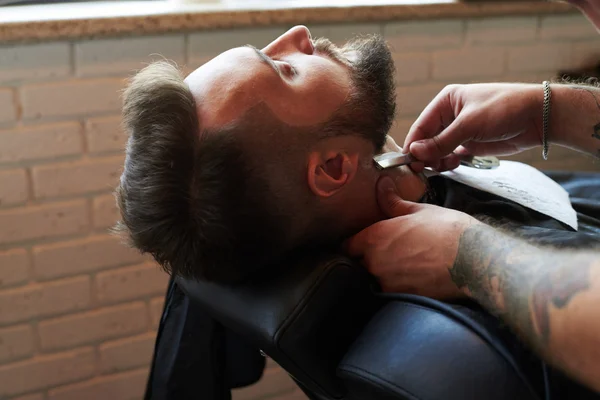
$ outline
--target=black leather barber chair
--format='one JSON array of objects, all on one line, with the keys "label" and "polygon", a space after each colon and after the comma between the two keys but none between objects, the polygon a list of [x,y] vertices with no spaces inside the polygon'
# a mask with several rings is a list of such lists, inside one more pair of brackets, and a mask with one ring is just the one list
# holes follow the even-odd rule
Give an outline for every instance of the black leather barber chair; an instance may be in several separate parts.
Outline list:
[{"label": "black leather barber chair", "polygon": [[178,280],[181,289],[223,325],[246,339],[285,369],[310,399],[317,400],[342,399],[346,400],[411,399],[544,399],[543,366],[539,360],[529,355],[513,336],[494,318],[471,304],[450,304],[410,295],[387,296],[378,294],[373,281],[359,265],[341,255],[327,254],[303,258],[289,265],[281,265],[278,273],[267,274],[239,287],[229,287],[206,283]]}]

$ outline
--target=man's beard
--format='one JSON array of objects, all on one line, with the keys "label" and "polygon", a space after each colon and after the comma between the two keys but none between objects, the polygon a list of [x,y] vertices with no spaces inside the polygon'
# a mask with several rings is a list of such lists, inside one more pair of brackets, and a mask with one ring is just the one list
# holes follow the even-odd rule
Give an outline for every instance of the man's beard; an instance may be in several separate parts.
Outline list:
[{"label": "man's beard", "polygon": [[353,93],[332,119],[329,133],[346,134],[350,132],[366,138],[373,144],[375,153],[379,153],[383,147],[388,133],[395,117],[396,104],[395,85],[395,68],[390,50],[382,37],[374,35],[355,38],[339,48],[325,38],[318,39],[314,42],[315,50],[349,66],[354,89]]}]

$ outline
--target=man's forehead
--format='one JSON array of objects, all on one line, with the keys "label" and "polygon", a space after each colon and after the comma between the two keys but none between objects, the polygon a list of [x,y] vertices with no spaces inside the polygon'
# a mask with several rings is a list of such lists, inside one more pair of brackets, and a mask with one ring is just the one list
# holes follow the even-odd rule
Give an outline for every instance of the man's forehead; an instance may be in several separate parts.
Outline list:
[{"label": "man's forehead", "polygon": [[290,61],[274,61],[268,56],[255,48],[245,46],[226,51],[208,62],[193,72],[185,79],[196,101],[199,120],[202,125],[202,130],[217,130],[237,121],[251,108],[262,102],[284,123],[291,126],[308,126],[326,122],[345,102],[352,91],[352,85],[349,67],[331,59],[331,57],[293,52],[294,76],[289,76],[281,73],[276,62],[286,64]]},{"label": "man's forehead", "polygon": [[253,50],[247,47],[241,47],[228,50],[199,67],[185,78],[185,82],[189,87],[196,101],[199,116],[204,128],[208,129],[219,126],[237,119],[261,100],[255,90],[251,90],[261,63]]}]

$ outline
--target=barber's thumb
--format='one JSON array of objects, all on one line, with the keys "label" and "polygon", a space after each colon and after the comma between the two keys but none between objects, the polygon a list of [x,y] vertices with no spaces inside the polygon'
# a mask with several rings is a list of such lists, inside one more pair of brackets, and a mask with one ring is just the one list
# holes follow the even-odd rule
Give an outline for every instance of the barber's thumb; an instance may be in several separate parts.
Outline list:
[{"label": "barber's thumb", "polygon": [[390,218],[401,216],[414,212],[414,207],[416,204],[403,200],[399,195],[394,181],[389,176],[385,176],[380,178],[377,184],[377,196],[379,207],[384,214]]},{"label": "barber's thumb", "polygon": [[409,152],[419,160],[429,163],[436,162],[452,153],[455,149],[465,141],[464,133],[456,130],[457,124],[453,123],[453,124],[437,135],[430,138],[416,141],[410,144]]}]

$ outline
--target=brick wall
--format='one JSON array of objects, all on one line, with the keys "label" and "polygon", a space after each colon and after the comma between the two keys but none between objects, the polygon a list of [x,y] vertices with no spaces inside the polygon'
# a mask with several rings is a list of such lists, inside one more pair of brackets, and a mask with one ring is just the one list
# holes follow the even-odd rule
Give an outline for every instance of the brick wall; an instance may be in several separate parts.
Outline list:
[{"label": "brick wall", "polygon": [[[143,391],[167,277],[149,260],[120,245],[106,230],[118,219],[111,192],[117,180],[123,158],[124,135],[119,129],[119,92],[125,76],[159,55],[182,63],[189,71],[226,48],[247,43],[261,46],[286,29],[282,27],[234,32],[209,32],[159,36],[0,46],[0,398],[26,400],[108,399],[115,400],[139,399]],[[326,35],[339,42],[355,33],[379,32],[385,35],[393,47],[398,69],[400,113],[392,134],[400,141],[417,114],[446,83],[481,81],[540,81],[553,76],[557,69],[583,66],[600,60],[600,39],[586,21],[577,15],[475,20],[459,20],[310,27],[314,36]],[[235,400],[303,398],[286,375],[271,362],[260,384],[235,392]],[[551,149],[552,162],[540,163],[539,151],[526,153],[518,158],[540,167],[598,170],[598,164],[568,151]]]}]

